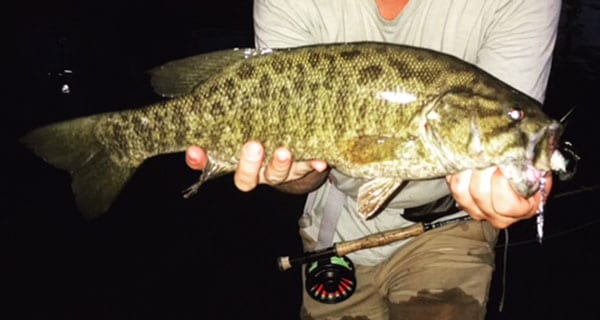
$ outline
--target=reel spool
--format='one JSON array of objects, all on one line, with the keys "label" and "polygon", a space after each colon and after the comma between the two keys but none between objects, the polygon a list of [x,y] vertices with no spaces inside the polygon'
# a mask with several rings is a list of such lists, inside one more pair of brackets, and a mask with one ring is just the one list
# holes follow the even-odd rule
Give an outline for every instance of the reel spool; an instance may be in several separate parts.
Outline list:
[{"label": "reel spool", "polygon": [[305,287],[308,295],[317,301],[328,304],[333,304],[338,303],[347,299],[352,295],[356,287],[355,269],[351,260],[344,256],[333,256],[318,260],[306,266],[305,273]]}]

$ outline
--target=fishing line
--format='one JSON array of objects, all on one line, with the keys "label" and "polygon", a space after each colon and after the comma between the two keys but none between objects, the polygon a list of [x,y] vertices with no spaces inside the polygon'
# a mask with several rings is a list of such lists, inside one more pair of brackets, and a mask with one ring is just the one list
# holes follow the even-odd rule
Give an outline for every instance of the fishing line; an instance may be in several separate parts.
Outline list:
[{"label": "fishing line", "polygon": [[[600,218],[589,221],[591,222],[580,225],[574,227],[560,232],[553,233],[549,235],[544,237],[545,239],[554,238],[567,235],[567,234],[581,230],[596,224],[600,223]],[[502,244],[496,245],[496,248],[502,248],[506,246],[510,246],[511,247],[531,244],[534,243],[538,243],[537,239],[531,239],[527,240],[519,241],[508,244]]]},{"label": "fishing line", "polygon": [[570,196],[584,192],[589,192],[594,191],[600,188],[600,184],[599,184],[588,187],[581,187],[581,188],[570,191],[566,191],[555,195],[552,197],[555,199],[567,196]]},{"label": "fishing line", "polygon": [[[508,229],[504,229],[504,245],[500,244],[495,246],[496,249],[504,248],[503,253],[503,263],[501,296],[498,308],[499,312],[502,312],[504,308],[506,297],[507,270],[508,248],[518,246],[539,243],[539,238],[510,243],[509,242],[509,233]],[[555,238],[584,229],[600,222],[600,217],[584,224],[559,232],[550,234],[545,236],[545,240]],[[559,198],[584,192],[593,191],[599,188],[600,185],[594,185],[594,186],[582,188],[571,191],[561,193],[554,196],[553,198]]]},{"label": "fishing line", "polygon": [[499,311],[502,312],[504,307],[505,299],[506,295],[507,269],[508,247],[509,241],[509,234],[508,229],[504,229],[505,241],[505,248],[503,258],[503,264],[502,285],[502,292],[500,301],[499,306]]},{"label": "fishing line", "polygon": [[[558,232],[552,233],[544,236],[544,239],[548,239],[555,238],[562,236],[584,229],[600,222],[600,218],[594,219],[584,224],[578,225],[574,227]],[[585,192],[591,192],[600,189],[600,185],[594,185],[589,187],[583,187],[575,190],[563,192],[555,195],[551,198],[556,199],[574,195]],[[538,242],[537,239],[530,239],[526,240],[509,243],[495,245],[495,248],[502,248],[506,246],[512,247],[530,244]]]}]

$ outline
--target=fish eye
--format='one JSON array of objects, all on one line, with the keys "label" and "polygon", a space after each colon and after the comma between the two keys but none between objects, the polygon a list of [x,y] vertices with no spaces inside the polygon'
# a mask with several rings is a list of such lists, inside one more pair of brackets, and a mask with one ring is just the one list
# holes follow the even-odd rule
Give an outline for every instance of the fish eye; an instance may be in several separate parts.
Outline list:
[{"label": "fish eye", "polygon": [[512,108],[508,113],[509,118],[514,121],[519,121],[525,118],[525,113],[522,109],[518,108]]}]

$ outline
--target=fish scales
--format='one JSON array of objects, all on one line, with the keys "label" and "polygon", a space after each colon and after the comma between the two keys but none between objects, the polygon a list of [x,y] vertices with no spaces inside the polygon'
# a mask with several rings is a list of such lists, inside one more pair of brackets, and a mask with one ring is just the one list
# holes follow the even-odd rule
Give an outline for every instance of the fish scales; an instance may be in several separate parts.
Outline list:
[{"label": "fish scales", "polygon": [[[191,144],[210,146],[217,150],[216,157],[224,160],[232,158],[238,153],[239,142],[252,138],[258,138],[268,146],[275,147],[281,145],[289,146],[296,155],[308,159],[319,156],[334,161],[340,154],[339,150],[331,149],[331,155],[323,154],[322,144],[334,146],[338,137],[348,140],[356,137],[357,133],[364,135],[391,134],[399,127],[406,127],[414,112],[410,110],[385,108],[386,101],[377,98],[375,93],[386,87],[393,91],[394,76],[392,70],[408,80],[403,85],[405,90],[411,92],[423,92],[424,97],[430,96],[425,89],[432,86],[452,88],[452,83],[465,84],[471,74],[465,71],[466,79],[460,79],[463,74],[453,73],[458,80],[451,80],[440,76],[446,65],[442,63],[433,66],[419,67],[423,58],[385,58],[393,53],[371,54],[368,49],[362,50],[354,49],[352,57],[348,59],[347,50],[317,52],[306,50],[306,54],[281,54],[275,59],[247,59],[237,68],[233,68],[212,83],[205,84],[211,88],[199,97],[185,97],[149,108],[154,111],[132,111],[136,116],[145,119],[162,119],[146,121],[144,123],[157,123],[156,127],[147,126],[145,131],[154,135],[138,140],[145,142],[136,149],[143,158],[163,153],[180,151]],[[165,139],[160,135],[179,136],[179,139]],[[123,123],[145,121],[126,118]],[[188,132],[184,139],[176,132]],[[398,67],[398,59],[407,61]],[[170,105],[174,105],[174,112],[160,110],[170,110]],[[138,134],[124,132],[125,137]],[[247,93],[256,92],[259,98]],[[238,126],[251,122],[252,126]],[[422,106],[417,103],[413,107],[417,109]],[[298,74],[297,69],[305,70]]]},{"label": "fish scales", "polygon": [[[352,43],[300,47],[246,55],[232,51],[199,56],[200,60],[189,60],[177,62],[161,71],[167,76],[175,66],[183,65],[169,81],[187,83],[187,88],[172,98],[146,107],[85,117],[35,130],[22,139],[34,151],[56,166],[71,171],[93,170],[84,164],[98,155],[106,156],[114,165],[106,164],[108,170],[125,176],[102,185],[107,191],[89,186],[93,181],[76,181],[78,174],[74,173],[73,189],[84,215],[96,216],[106,211],[132,172],[147,158],[166,153],[181,152],[191,145],[200,145],[208,151],[211,170],[206,169],[196,187],[206,180],[234,170],[242,143],[251,139],[260,140],[269,153],[280,145],[289,148],[297,159],[321,159],[350,176],[368,179],[393,179],[392,187],[403,180],[433,178],[467,168],[480,168],[495,164],[519,165],[518,173],[531,163],[541,171],[550,171],[549,158],[553,148],[546,137],[559,131],[557,124],[542,113],[539,103],[472,65],[451,56],[425,49],[377,43]],[[207,64],[197,83],[179,75],[199,65]],[[527,115],[526,121],[508,117],[512,105]],[[65,148],[76,134],[93,147],[86,150],[81,143]],[[544,143],[535,156],[531,153],[539,141]],[[97,193],[105,193],[96,200]]]}]

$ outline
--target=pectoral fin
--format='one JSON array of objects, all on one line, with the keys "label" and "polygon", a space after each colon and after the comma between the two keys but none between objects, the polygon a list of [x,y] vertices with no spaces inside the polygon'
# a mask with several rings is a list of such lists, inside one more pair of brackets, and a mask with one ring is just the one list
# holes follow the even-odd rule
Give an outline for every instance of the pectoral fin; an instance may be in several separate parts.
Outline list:
[{"label": "pectoral fin", "polygon": [[200,186],[206,182],[207,180],[221,176],[231,172],[232,171],[231,166],[228,165],[215,160],[214,158],[209,155],[207,163],[198,180],[198,181],[183,191],[183,197],[187,199],[197,193]]},{"label": "pectoral fin", "polygon": [[376,216],[380,211],[391,199],[395,195],[397,190],[403,182],[396,178],[380,178],[371,180],[361,186],[358,192],[358,213],[366,220],[370,219]]}]

